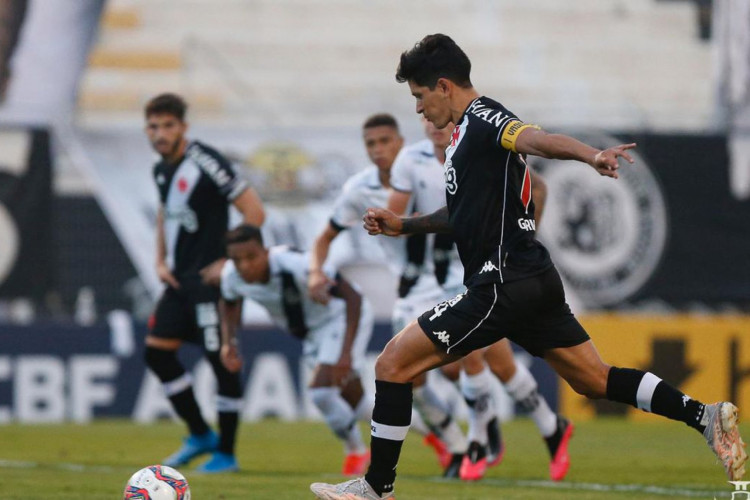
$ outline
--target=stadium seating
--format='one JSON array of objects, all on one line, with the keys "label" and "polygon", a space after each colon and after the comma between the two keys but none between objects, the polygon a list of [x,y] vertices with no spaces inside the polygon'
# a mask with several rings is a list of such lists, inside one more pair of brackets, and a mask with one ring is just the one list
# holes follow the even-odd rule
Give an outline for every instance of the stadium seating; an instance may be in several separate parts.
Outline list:
[{"label": "stadium seating", "polygon": [[710,45],[698,39],[695,7],[692,2],[660,2],[653,0],[607,0],[496,2],[481,0],[430,0],[361,2],[357,0],[193,0],[189,2],[153,2],[146,0],[111,0],[79,97],[81,116],[87,122],[140,119],[139,104],[166,87],[188,95],[196,112],[218,121],[257,125],[272,120],[277,126],[358,125],[365,114],[383,109],[408,117],[414,103],[393,78],[399,53],[427,33],[442,31],[452,35],[473,59],[475,85],[489,95],[498,97],[525,119],[553,126],[688,130],[712,128],[714,123],[711,78]]}]

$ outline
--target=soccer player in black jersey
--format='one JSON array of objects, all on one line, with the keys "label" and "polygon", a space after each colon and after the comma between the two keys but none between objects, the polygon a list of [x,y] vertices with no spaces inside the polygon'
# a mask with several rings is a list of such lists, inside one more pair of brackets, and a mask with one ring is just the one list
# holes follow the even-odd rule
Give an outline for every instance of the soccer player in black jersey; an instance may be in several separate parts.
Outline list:
[{"label": "soccer player in black jersey", "polygon": [[[148,367],[157,375],[175,411],[187,424],[190,434],[180,449],[161,463],[181,467],[200,454],[213,453],[212,457],[198,469],[210,473],[238,470],[234,447],[242,399],[240,373],[229,373],[220,360],[221,341],[217,305],[219,298],[218,288],[204,284],[201,273],[212,267],[222,266],[225,253],[223,238],[228,228],[228,211],[230,202],[241,212],[246,223],[260,226],[265,218],[262,205],[256,193],[236,173],[228,161],[215,150],[200,142],[187,140],[186,102],[176,94],[162,94],[149,101],[145,109],[146,133],[153,148],[162,158],[152,169],[161,202],[157,217],[157,253],[156,266],[159,277],[167,286],[149,323],[149,331],[145,340],[145,360]],[[193,392],[191,378],[178,359],[176,353],[184,340],[202,345],[216,376],[218,387],[217,400],[219,435],[212,431],[202,416]]]},{"label": "soccer player in black jersey", "polygon": [[470,83],[470,60],[448,35],[430,35],[402,54],[396,77],[399,82],[407,82],[416,102],[416,110],[440,129],[451,122],[456,124],[444,163],[447,206],[430,215],[407,218],[379,208],[367,209],[365,226],[371,234],[395,235],[449,231],[455,239],[464,268],[467,292],[428,310],[389,342],[376,362],[376,398],[371,429],[371,465],[365,477],[335,485],[315,483],[310,488],[321,499],[393,499],[393,484],[402,443],[409,426],[412,377],[507,337],[532,354],[544,358],[575,391],[590,398],[617,401],[682,422],[702,433],[733,481],[742,478],[747,457],[737,426],[737,408],[728,402],[704,405],[675,389],[650,372],[610,366],[600,358],[591,340],[567,306],[561,281],[546,249],[534,237],[534,213],[526,155],[586,162],[600,174],[617,179],[618,157],[633,163],[628,151],[635,143],[599,150],[565,135],[548,133],[536,126],[524,123],[498,102],[480,95]]}]

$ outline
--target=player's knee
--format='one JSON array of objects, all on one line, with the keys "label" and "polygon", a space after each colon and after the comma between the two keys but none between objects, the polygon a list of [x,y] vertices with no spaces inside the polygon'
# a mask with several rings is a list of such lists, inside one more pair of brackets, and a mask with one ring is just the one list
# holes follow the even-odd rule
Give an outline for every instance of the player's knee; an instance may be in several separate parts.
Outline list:
[{"label": "player's knee", "polygon": [[396,350],[392,347],[392,343],[388,343],[377,359],[375,365],[375,375],[377,380],[400,383],[405,383],[410,381],[412,377],[404,369],[398,362]]},{"label": "player's knee", "polygon": [[503,382],[509,381],[515,374],[517,370],[515,363],[505,363],[499,364],[490,365],[491,370],[495,376]]},{"label": "player's knee", "polygon": [[588,374],[585,376],[568,381],[572,389],[579,394],[591,399],[601,399],[606,398],[607,374],[609,370],[609,366],[603,365],[602,369],[596,371]]},{"label": "player's knee", "polygon": [[443,366],[440,369],[443,375],[448,379],[454,382],[458,381],[460,374],[461,366],[457,363],[450,363]]},{"label": "player's knee", "polygon": [[157,376],[162,382],[173,380],[185,373],[184,369],[179,361],[175,350],[166,350],[157,348],[150,346],[146,346],[144,353],[144,359],[146,364]]}]

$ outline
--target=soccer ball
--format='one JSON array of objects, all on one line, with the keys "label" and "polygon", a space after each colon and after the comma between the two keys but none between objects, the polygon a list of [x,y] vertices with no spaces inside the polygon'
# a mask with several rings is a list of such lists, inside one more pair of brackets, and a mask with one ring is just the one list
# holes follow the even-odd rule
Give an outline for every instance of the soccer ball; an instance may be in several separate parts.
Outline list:
[{"label": "soccer ball", "polygon": [[123,500],[191,500],[191,495],[188,483],[185,477],[179,472],[171,467],[160,465],[151,465],[140,470],[131,476],[125,488]]}]

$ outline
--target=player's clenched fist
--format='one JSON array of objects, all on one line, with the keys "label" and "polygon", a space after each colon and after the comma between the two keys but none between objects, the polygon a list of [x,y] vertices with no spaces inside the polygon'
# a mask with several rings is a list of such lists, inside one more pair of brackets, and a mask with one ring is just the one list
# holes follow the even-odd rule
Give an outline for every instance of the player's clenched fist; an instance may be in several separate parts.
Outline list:
[{"label": "player's clenched fist", "polygon": [[400,236],[403,226],[401,218],[392,212],[388,210],[380,208],[368,208],[363,218],[364,223],[364,227],[370,235],[376,235],[383,234],[389,236]]}]

